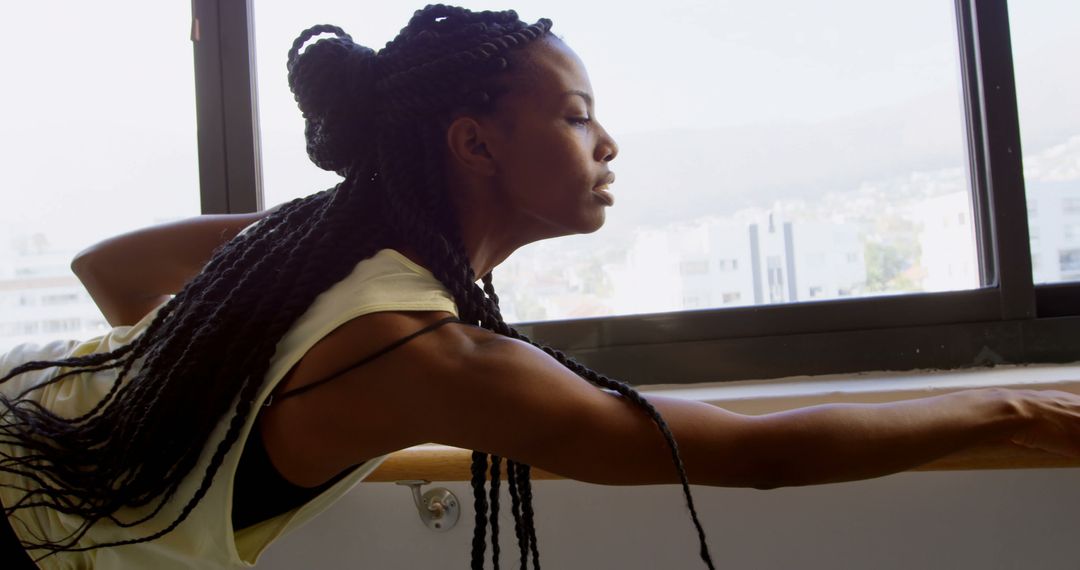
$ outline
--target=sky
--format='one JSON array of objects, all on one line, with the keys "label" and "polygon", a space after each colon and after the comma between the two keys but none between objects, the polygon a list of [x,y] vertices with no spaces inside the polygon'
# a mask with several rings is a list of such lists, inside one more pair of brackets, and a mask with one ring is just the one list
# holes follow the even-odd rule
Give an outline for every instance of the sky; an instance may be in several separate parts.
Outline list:
[{"label": "sky", "polygon": [[[874,114],[895,116],[917,104],[936,105],[934,113],[956,114],[958,104],[955,27],[951,2],[920,0],[902,3],[841,0],[820,3],[671,0],[659,7],[640,3],[546,0],[512,3],[524,21],[552,18],[554,29],[584,60],[597,98],[596,116],[617,139],[638,140],[652,132],[685,129],[774,133],[838,124]],[[0,136],[2,224],[5,232],[47,227],[61,240],[85,244],[153,221],[198,214],[198,181],[189,2],[68,1],[14,3],[5,7],[5,21],[23,23],[6,29],[5,88],[0,93],[4,115]],[[415,7],[401,2],[273,2],[254,0],[256,52],[267,205],[320,190],[338,179],[311,166],[303,152],[302,121],[285,83],[285,55],[294,37],[311,24],[332,22],[345,28],[358,42],[378,50],[404,26]],[[1037,146],[1061,142],[1059,130],[1080,125],[1074,102],[1080,98],[1074,59],[1080,51],[1075,22],[1080,21],[1080,3],[1066,0],[1013,1],[1013,38],[1025,141]],[[907,136],[951,140],[957,129],[938,125]],[[506,9],[503,3],[463,2],[470,9]],[[702,144],[699,138],[687,138],[685,144]]]},{"label": "sky", "polygon": [[[853,177],[889,176],[902,169],[962,166],[964,161],[956,29],[951,3],[929,0],[898,3],[848,0],[819,3],[674,0],[664,3],[663,12],[635,3],[549,1],[516,2],[513,7],[524,21],[552,18],[554,31],[584,60],[596,98],[596,116],[620,143],[621,155],[612,165],[619,175],[617,192],[625,196],[648,196],[661,178],[673,179],[699,203],[715,193],[713,209],[748,205],[746,196],[777,197],[770,189],[785,184],[796,192],[859,183]],[[264,180],[269,204],[333,185],[339,179],[310,165],[304,152],[303,123],[286,82],[284,56],[302,29],[324,22],[341,26],[360,44],[379,50],[398,33],[414,11],[404,3],[389,3],[372,10],[336,1],[314,0],[299,6],[271,3],[255,5]],[[1059,17],[1080,14],[1080,7],[1057,2],[1017,3],[1027,11],[1014,14],[1023,26],[1014,33],[1018,60],[1040,62],[1029,82],[1040,88],[1054,84],[1045,78],[1044,62],[1067,61],[1067,51],[1080,52],[1080,43]],[[1047,91],[1050,105],[1040,104],[1035,111],[1062,108],[1072,92],[1080,99],[1080,84],[1074,76],[1071,89]],[[502,2],[465,2],[469,9],[507,9]],[[1036,131],[1046,132],[1061,122],[1040,118]],[[1039,145],[1060,142],[1061,133],[1054,133]],[[702,132],[685,137],[672,133],[687,129]],[[634,203],[639,215],[648,212],[648,205]],[[825,133],[833,144],[813,144]],[[700,168],[676,166],[695,159]],[[843,157],[820,152],[844,149]],[[1079,115],[1070,123],[1080,132]],[[710,153],[730,160],[710,160]]]}]

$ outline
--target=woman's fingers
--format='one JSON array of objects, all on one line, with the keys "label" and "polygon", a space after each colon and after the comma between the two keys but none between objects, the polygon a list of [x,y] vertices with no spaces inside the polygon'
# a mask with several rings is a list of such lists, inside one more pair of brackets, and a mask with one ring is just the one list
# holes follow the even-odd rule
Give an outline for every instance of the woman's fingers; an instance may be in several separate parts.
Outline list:
[{"label": "woman's fingers", "polygon": [[1010,437],[1010,441],[1021,446],[1038,449],[1059,455],[1076,458],[1080,458],[1080,396],[1074,393],[1057,390],[1023,390],[1024,404],[1033,421],[1027,426]]}]

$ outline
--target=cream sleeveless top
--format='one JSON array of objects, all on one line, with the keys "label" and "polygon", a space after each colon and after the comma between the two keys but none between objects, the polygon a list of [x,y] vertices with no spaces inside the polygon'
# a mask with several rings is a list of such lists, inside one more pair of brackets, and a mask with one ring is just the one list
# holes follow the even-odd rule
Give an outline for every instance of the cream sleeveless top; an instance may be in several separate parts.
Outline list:
[{"label": "cream sleeveless top", "polygon": [[[277,384],[314,344],[341,325],[358,316],[379,311],[400,310],[445,311],[459,317],[457,305],[448,291],[429,271],[393,249],[384,249],[357,264],[352,273],[321,294],[279,341],[264,382],[238,440],[231,447],[206,494],[184,522],[168,534],[153,541],[49,556],[37,563],[43,569],[103,568],[113,570],[137,569],[146,570],[243,568],[253,566],[263,551],[280,536],[304,524],[323,511],[374,471],[389,455],[377,456],[359,465],[353,472],[308,502],[292,510],[237,532],[231,527],[233,480],[246,439],[254,424],[256,412]],[[230,419],[228,414],[212,433],[197,463],[171,500],[154,519],[132,528],[119,527],[107,520],[97,522],[79,544],[90,545],[146,536],[162,529],[178,515],[183,504],[192,497],[219,442],[223,439]],[[0,356],[0,377],[25,361],[61,358],[110,351],[127,344],[145,330],[164,304],[160,305],[134,325],[114,327],[108,334],[85,341],[54,341],[44,345],[22,344]],[[117,368],[98,372],[76,374],[27,395],[65,418],[86,412],[107,393],[118,373]],[[47,508],[20,509],[8,520],[23,541],[43,534],[53,539],[65,537],[80,524],[77,518]],[[0,385],[0,392],[11,398],[29,387],[46,381],[67,369],[49,368],[19,375]],[[0,473],[0,501],[9,506],[18,502],[29,483],[8,473]],[[115,515],[122,521],[131,521],[151,511],[147,509],[124,509]],[[0,443],[0,452],[14,457],[26,453],[20,448]],[[31,556],[40,556],[44,551],[30,551]]]}]

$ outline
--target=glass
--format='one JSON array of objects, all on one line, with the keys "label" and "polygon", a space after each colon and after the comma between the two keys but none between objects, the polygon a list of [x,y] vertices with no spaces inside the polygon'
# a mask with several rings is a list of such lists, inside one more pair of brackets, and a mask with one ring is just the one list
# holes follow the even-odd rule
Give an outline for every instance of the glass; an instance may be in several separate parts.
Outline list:
[{"label": "glass", "polygon": [[3,200],[0,210],[0,352],[25,341],[42,343],[58,339],[87,339],[109,330],[109,325],[69,267],[74,254],[100,240],[144,226],[199,214],[198,171],[189,3],[128,1],[100,3],[65,2],[59,12],[55,3],[12,3],[5,10],[6,21],[16,23],[5,30],[10,45],[22,47],[5,61],[5,88],[0,91],[0,105],[6,110],[0,144],[5,163],[0,172]]},{"label": "glass", "polygon": [[1075,23],[1080,16],[1080,4],[1063,0],[1045,0],[1037,2],[1010,2],[1008,6],[1017,94],[1034,282],[1048,283],[1080,280],[1080,113],[1075,102],[1080,101],[1080,75],[1075,70],[1075,55],[1080,52],[1080,39],[1077,35]]},{"label": "glass", "polygon": [[[952,4],[928,0],[900,3],[844,1],[823,6],[794,1],[766,3],[675,0],[662,11],[627,9],[623,2],[515,2],[517,13],[528,23],[549,16],[555,31],[585,61],[597,99],[596,116],[617,141],[621,151],[611,165],[618,178],[612,189],[617,199],[599,232],[527,244],[493,271],[503,313],[510,323],[975,288],[980,287],[971,209],[955,16]],[[303,122],[285,82],[284,56],[299,31],[314,23],[338,23],[360,44],[379,49],[404,26],[413,10],[393,5],[361,8],[338,1],[300,5],[261,4],[255,16],[267,204],[272,204],[329,187],[339,179],[312,166],[304,153]],[[469,9],[505,9],[501,2],[468,2]]]}]

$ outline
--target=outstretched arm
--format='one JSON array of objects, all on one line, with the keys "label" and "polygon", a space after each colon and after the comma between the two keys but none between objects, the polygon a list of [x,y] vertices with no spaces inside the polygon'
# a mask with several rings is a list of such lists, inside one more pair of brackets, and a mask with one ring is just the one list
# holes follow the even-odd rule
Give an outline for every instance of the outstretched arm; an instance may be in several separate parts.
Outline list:
[{"label": "outstretched arm", "polygon": [[[671,451],[656,424],[627,398],[600,391],[530,344],[479,332],[487,341],[457,342],[455,335],[475,330],[470,327],[442,327],[309,394],[311,407],[319,410],[318,421],[345,427],[341,454],[353,462],[412,445],[431,443],[488,451],[569,478],[605,485],[646,485],[679,483]],[[709,404],[656,395],[645,396],[670,426],[692,484],[765,489],[871,478],[904,471],[974,445],[1012,440],[1019,444],[1054,449],[1080,458],[1080,396],[1053,392],[986,389],[959,392],[887,404],[830,404],[756,416],[741,415]],[[422,324],[415,323],[387,333],[387,341]],[[369,327],[374,333],[391,327]]]},{"label": "outstretched arm", "polygon": [[760,425],[756,435],[764,472],[773,477],[771,487],[812,485],[873,478],[907,470],[978,444],[1004,441],[1029,423],[1021,403],[1021,395],[1010,390],[990,388],[960,391],[931,397],[876,404],[833,403],[756,416]]},{"label": "outstretched arm", "polygon": [[112,326],[133,325],[151,310],[181,290],[183,286],[202,270],[216,248],[235,237],[243,228],[268,215],[277,207],[257,213],[203,215],[141,229],[110,238],[87,248],[76,255],[70,266]]},{"label": "outstretched arm", "polygon": [[[1031,402],[1042,402],[1046,392],[1025,393],[1006,389],[977,389],[906,401],[878,404],[828,404],[757,416],[737,414],[709,404],[655,395],[644,396],[664,417],[678,445],[691,484],[766,489],[866,479],[904,471],[977,444],[1003,441],[1036,424]],[[409,391],[426,395],[418,401],[408,399],[418,441],[427,441],[504,455],[574,480],[610,485],[670,484],[680,481],[665,439],[652,419],[626,398],[601,392],[532,345],[509,339],[486,344],[455,373],[430,376]],[[1060,409],[1046,414],[1067,426],[1067,437],[1080,440],[1080,422],[1066,415],[1080,409],[1079,397],[1060,395]]]}]

